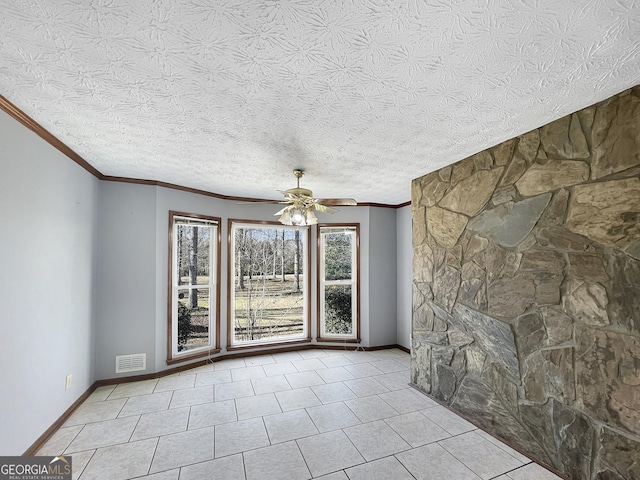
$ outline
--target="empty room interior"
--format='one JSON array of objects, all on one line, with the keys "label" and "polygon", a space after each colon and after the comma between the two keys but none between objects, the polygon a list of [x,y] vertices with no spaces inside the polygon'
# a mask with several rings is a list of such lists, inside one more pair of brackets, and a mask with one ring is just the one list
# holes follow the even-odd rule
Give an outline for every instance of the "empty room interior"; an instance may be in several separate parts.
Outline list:
[{"label": "empty room interior", "polygon": [[10,1],[0,3],[0,248],[1,335],[0,456],[65,456],[76,479],[361,479],[640,480],[640,4],[630,1],[360,1],[159,0],[148,2]]}]

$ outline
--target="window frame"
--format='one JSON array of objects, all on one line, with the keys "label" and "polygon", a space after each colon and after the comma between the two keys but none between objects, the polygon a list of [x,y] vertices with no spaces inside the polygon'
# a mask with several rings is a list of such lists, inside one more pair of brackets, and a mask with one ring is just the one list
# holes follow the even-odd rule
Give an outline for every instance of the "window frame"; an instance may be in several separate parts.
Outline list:
[{"label": "window frame", "polygon": [[[221,267],[221,231],[222,221],[220,217],[169,210],[168,249],[168,289],[167,312],[168,321],[167,326],[167,364],[169,365],[212,355],[220,352],[220,289]],[[192,219],[198,221],[215,223],[215,231],[210,240],[210,250],[209,283],[201,287],[209,289],[209,335],[210,341],[209,345],[181,353],[177,352],[177,300],[178,290],[184,290],[186,285],[178,285],[176,273],[177,247],[175,240],[175,226],[178,218]],[[211,306],[212,300],[216,304]]]},{"label": "window frame", "polygon": [[[316,253],[317,267],[316,265],[317,279],[316,299],[317,301],[317,342],[361,343],[360,328],[360,314],[361,310],[360,301],[360,223],[322,223],[317,225],[316,232],[317,249]],[[324,285],[326,285],[324,278],[324,267],[323,263],[324,257],[322,235],[322,228],[327,229],[353,229],[355,235],[354,244],[352,248],[354,259],[352,256],[352,278],[350,284],[343,281],[333,283],[329,283],[336,285],[343,284],[348,284],[352,285],[352,305],[355,309],[355,313],[352,311],[352,319],[355,324],[352,329],[353,334],[323,334],[324,322],[323,314],[324,296]]]},{"label": "window frame", "polygon": [[[263,347],[302,344],[311,343],[310,319],[312,290],[310,268],[311,270],[311,231],[310,226],[292,226],[284,225],[279,222],[241,219],[230,219],[228,221],[227,232],[228,236],[227,243],[228,248],[227,273],[227,351],[232,351]],[[304,267],[302,276],[304,289],[303,296],[303,336],[290,339],[263,340],[235,343],[234,321],[235,303],[235,227],[240,225],[251,228],[258,228],[262,227],[301,231],[304,237],[302,257]]]}]

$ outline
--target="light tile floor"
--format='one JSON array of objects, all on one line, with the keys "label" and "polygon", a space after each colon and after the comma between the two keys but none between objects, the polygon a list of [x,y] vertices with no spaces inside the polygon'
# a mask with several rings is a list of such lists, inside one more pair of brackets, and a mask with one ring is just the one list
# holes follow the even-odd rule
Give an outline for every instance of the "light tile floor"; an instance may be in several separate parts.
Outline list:
[{"label": "light tile floor", "polygon": [[409,355],[397,349],[366,352],[315,349],[225,360],[159,379],[99,388],[86,400],[40,450],[39,455],[71,454],[73,459],[74,478],[79,479],[228,480],[267,480],[323,478],[327,480],[392,479],[554,480],[559,478],[409,386]]}]

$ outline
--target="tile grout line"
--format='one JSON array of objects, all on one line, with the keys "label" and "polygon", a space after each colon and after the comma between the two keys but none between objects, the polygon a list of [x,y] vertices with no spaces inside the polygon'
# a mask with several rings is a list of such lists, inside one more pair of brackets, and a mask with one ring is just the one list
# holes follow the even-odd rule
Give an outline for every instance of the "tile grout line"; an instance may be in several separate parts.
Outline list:
[{"label": "tile grout line", "polygon": [[411,450],[412,448],[408,449],[410,450],[404,450],[400,452],[395,453],[385,457],[381,457],[380,459],[373,460],[376,461],[385,458],[393,457],[404,469],[413,479],[417,479],[417,477],[411,473],[408,469],[400,459],[395,456],[401,453]]},{"label": "tile grout line", "polygon": [[79,476],[78,475],[78,480],[81,480],[82,476],[84,473],[91,460],[95,455],[97,451],[97,449],[93,449],[93,452],[89,458],[89,459],[82,469]]},{"label": "tile grout line", "polygon": [[[309,473],[311,479],[315,478],[313,474],[312,473],[306,458],[303,453],[298,442],[299,439],[294,439],[293,442],[300,453],[301,456]],[[302,437],[305,438],[307,437]]]},{"label": "tile grout line", "polygon": [[152,465],[153,465],[159,444],[160,437],[159,435],[156,439],[155,447],[152,454],[148,469],[147,470],[147,475],[150,475]]},{"label": "tile grout line", "polygon": [[[446,451],[467,468],[479,477],[482,478],[480,475],[473,470],[462,460],[453,452],[443,445],[439,446]],[[455,436],[456,437],[449,437],[452,438],[459,437],[471,433],[475,434],[474,430],[469,432],[465,432]],[[496,445],[492,444],[493,445],[501,450],[508,455],[508,453],[503,450]],[[518,468],[524,466],[524,463],[513,469],[511,471]],[[450,440],[448,439],[444,439],[437,442],[439,444],[443,441]],[[509,456],[518,462],[523,463],[516,459],[510,455]],[[503,475],[505,473],[501,473],[496,476]],[[482,439],[484,440],[488,442],[488,440]],[[494,476],[490,478],[495,478]]]},{"label": "tile grout line", "polygon": [[[245,480],[246,480],[247,476],[246,466],[245,457],[245,452],[241,452],[241,455],[243,467],[244,476]],[[222,456],[221,458],[223,458]]]}]

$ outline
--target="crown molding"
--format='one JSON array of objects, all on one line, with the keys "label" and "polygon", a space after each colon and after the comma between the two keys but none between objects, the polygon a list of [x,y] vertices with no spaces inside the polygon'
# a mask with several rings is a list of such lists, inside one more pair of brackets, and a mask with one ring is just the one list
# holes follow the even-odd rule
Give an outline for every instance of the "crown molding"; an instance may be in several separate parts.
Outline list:
[{"label": "crown molding", "polygon": [[16,120],[24,126],[39,136],[51,145],[87,171],[99,179],[104,179],[104,175],[91,165],[79,155],[56,137],[2,95],[0,95],[0,109]]}]

